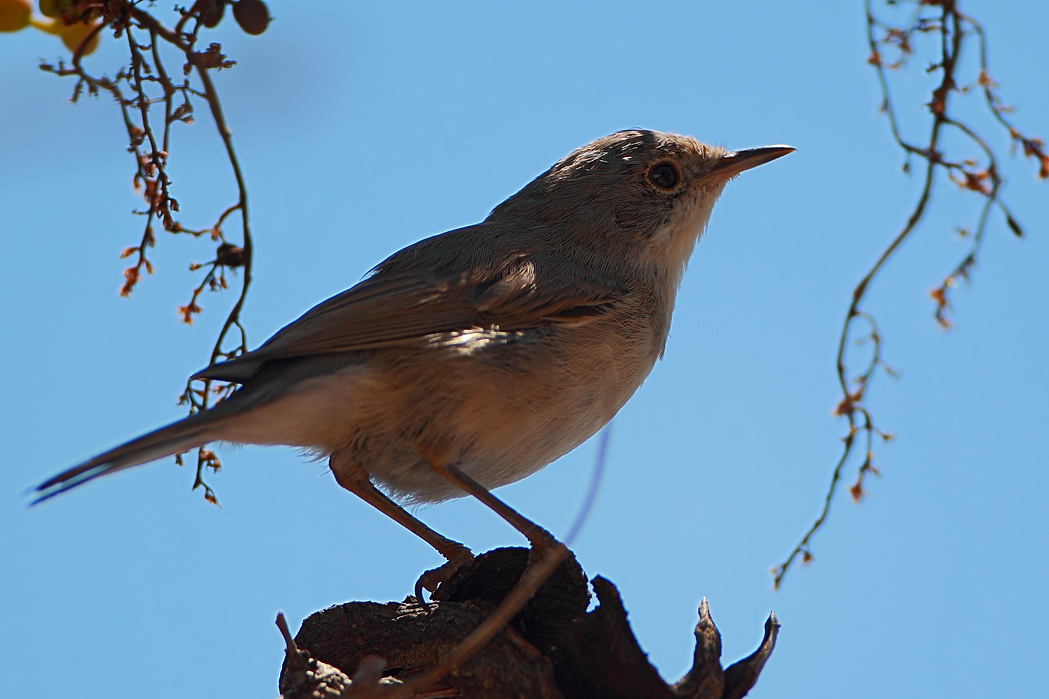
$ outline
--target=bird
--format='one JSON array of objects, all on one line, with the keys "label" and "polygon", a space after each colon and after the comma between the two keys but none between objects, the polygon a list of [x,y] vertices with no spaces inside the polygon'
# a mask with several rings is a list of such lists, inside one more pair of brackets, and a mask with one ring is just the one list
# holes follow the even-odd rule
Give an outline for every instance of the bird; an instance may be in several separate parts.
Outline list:
[{"label": "bird", "polygon": [[534,548],[551,543],[551,535],[491,494],[491,490],[529,476],[584,442],[610,421],[644,381],[665,351],[678,289],[694,249],[726,184],[740,173],[786,155],[795,149],[779,145],[732,151],[685,136],[633,128],[601,137],[571,152],[497,207],[480,223],[426,238],[393,254],[353,287],[315,306],[256,349],[201,370],[192,379],[228,381],[239,386],[225,401],[102,453],[39,484],[34,505],[95,479],[213,442],[294,446],[326,459],[338,483],[428,542],[448,561],[423,575],[416,589],[431,591],[473,556],[468,547],[439,535],[404,508],[473,494],[528,537]]}]

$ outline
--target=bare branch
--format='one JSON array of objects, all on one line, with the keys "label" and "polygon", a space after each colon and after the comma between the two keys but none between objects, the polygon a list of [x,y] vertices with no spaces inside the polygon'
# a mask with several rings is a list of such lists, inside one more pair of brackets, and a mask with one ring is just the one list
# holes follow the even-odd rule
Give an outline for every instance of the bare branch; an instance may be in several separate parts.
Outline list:
[{"label": "bare branch", "polygon": [[[1040,162],[1039,177],[1049,179],[1049,161],[1042,139],[1023,136],[1006,116],[1008,110],[995,93],[997,86],[988,74],[985,30],[980,24],[959,9],[960,0],[884,0],[885,6],[913,5],[910,17],[903,26],[892,26],[874,15],[871,0],[866,0],[867,39],[870,50],[869,62],[875,69],[882,95],[881,108],[888,118],[893,139],[905,154],[904,172],[909,173],[912,157],[926,161],[919,197],[903,226],[854,289],[838,343],[835,368],[842,396],[834,414],[848,421],[841,454],[833,470],[820,514],[785,560],[772,570],[777,589],[799,556],[804,564],[812,560],[811,539],[825,524],[846,467],[852,462],[861,444],[863,457],[849,490],[854,502],[863,499],[866,476],[879,473],[873,462],[874,437],[888,442],[894,435],[878,428],[866,403],[867,392],[879,367],[892,377],[896,374],[882,360],[882,337],[872,316],[861,309],[873,280],[926,217],[937,173],[942,171],[955,185],[984,199],[974,230],[960,229],[972,238],[969,251],[932,292],[935,321],[946,330],[951,326],[949,295],[960,279],[967,280],[976,264],[992,208],[1000,210],[1011,233],[1022,237],[1022,229],[999,195],[1003,186],[995,150],[969,123],[952,115],[951,97],[965,95],[978,86],[992,115],[1008,132],[1012,145],[1021,147],[1024,155]],[[902,137],[889,85],[888,73],[906,66],[923,34],[938,36],[937,58],[927,71],[940,73],[939,84],[933,89],[927,106],[932,117],[929,135],[920,147]],[[958,61],[965,43],[975,37],[980,51],[980,73],[970,86],[962,87],[958,75]],[[971,157],[949,157],[941,149],[945,129],[956,129],[979,154],[982,164]],[[871,357],[862,370],[854,370],[849,341],[859,333],[858,322],[869,328],[869,334],[858,338],[870,347]],[[895,51],[895,60],[887,62],[885,54]]]}]

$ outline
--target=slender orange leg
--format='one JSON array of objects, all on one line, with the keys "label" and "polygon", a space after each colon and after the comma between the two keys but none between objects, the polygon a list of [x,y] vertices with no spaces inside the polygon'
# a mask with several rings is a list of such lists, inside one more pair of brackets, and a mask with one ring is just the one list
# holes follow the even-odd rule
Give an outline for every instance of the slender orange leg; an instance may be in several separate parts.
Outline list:
[{"label": "slender orange leg", "polygon": [[482,485],[455,466],[439,465],[431,463],[431,468],[442,476],[479,500],[522,534],[529,540],[535,553],[540,553],[553,546],[561,544],[547,531],[522,515],[492,494]]},{"label": "slender orange leg", "polygon": [[[454,466],[440,466],[444,461],[430,456],[420,447],[420,453],[434,470],[467,493],[472,494],[530,540],[532,549],[528,564],[518,581],[493,612],[434,667],[414,677],[401,686],[383,694],[391,699],[408,698],[424,690],[466,660],[500,631],[524,606],[561,563],[570,556],[569,549],[545,530],[521,515],[493,495],[483,486]],[[432,591],[459,567],[473,558],[472,554],[462,545],[440,535],[415,518],[375,488],[364,470],[351,464],[340,464],[341,472],[332,468],[340,485],[354,493],[426,541],[449,560],[447,564],[424,574],[416,584],[416,598],[422,602],[422,587]],[[332,455],[333,462],[338,456],[338,452]]]},{"label": "slender orange leg", "polygon": [[390,692],[390,699],[404,699],[428,688],[435,682],[461,664],[498,633],[522,609],[554,571],[570,554],[568,548],[545,530],[521,515],[493,495],[483,486],[454,466],[439,466],[435,460],[427,459],[434,471],[477,498],[530,540],[532,547],[528,563],[519,580],[491,614],[434,667],[415,677]]},{"label": "slender orange leg", "polygon": [[[438,584],[448,579],[456,569],[474,559],[470,550],[461,544],[442,536],[412,515],[376,488],[363,468],[352,464],[340,463],[337,469],[333,463],[331,469],[337,481],[340,485],[421,538],[447,559],[447,563],[435,569],[427,571],[420,577],[415,586],[416,599],[423,603],[422,590],[434,591]],[[330,460],[335,461],[339,454],[337,451]]]}]

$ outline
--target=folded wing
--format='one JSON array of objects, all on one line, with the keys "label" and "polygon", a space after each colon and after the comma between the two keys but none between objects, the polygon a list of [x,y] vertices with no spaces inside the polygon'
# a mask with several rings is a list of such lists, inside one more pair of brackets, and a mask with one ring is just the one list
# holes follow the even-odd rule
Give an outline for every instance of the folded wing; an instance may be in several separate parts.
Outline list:
[{"label": "folded wing", "polygon": [[577,324],[590,322],[608,312],[625,291],[596,281],[561,259],[537,257],[524,249],[530,245],[507,245],[508,238],[520,238],[519,232],[504,232],[487,223],[432,237],[397,253],[376,267],[370,276],[352,288],[316,306],[254,351],[197,373],[194,378],[244,382],[269,361],[320,354],[363,351],[386,347],[419,345],[432,335],[478,328],[516,331],[548,324]]}]

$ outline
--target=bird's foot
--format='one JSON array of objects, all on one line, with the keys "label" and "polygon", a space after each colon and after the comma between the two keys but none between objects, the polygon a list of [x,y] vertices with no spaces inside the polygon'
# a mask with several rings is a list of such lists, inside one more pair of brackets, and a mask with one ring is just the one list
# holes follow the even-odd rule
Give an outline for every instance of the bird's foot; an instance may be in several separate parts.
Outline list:
[{"label": "bird's foot", "polygon": [[543,528],[534,525],[534,530],[529,533],[530,549],[528,567],[530,568],[537,565],[548,556],[566,557],[570,553],[564,544]]},{"label": "bird's foot", "polygon": [[420,604],[424,604],[423,590],[433,593],[440,584],[448,580],[460,568],[474,560],[473,554],[464,546],[457,544],[458,548],[448,552],[441,552],[449,559],[445,564],[437,568],[424,572],[415,584],[415,596]]}]

